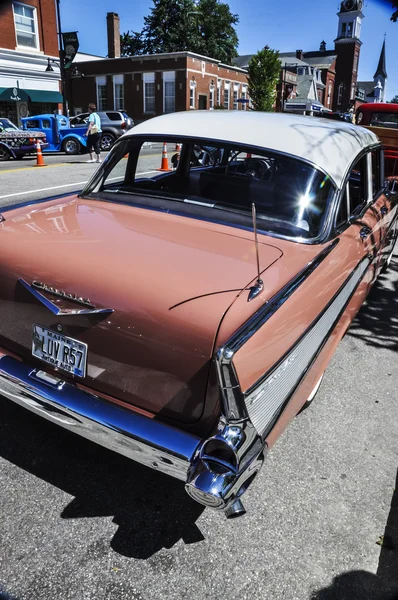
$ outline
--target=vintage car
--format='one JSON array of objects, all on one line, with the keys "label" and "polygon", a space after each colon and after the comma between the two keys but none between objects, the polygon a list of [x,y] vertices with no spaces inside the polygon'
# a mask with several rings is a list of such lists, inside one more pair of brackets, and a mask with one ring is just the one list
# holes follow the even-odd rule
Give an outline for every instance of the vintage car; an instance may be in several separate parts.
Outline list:
[{"label": "vintage car", "polygon": [[[50,198],[3,210],[0,228],[0,395],[71,431],[152,468],[184,481],[187,493],[199,503],[234,517],[245,513],[241,497],[257,476],[269,449],[293,417],[314,398],[331,357],[381,271],[388,266],[398,231],[397,195],[384,183],[382,147],[374,133],[354,125],[285,114],[194,111],[149,119],[120,138],[81,194]],[[166,143],[170,151],[177,147],[176,170],[156,170],[160,163],[156,148]]]},{"label": "vintage car", "polygon": [[0,118],[0,161],[7,161],[12,157],[17,159],[21,159],[27,154],[36,152],[36,146],[38,140],[43,150],[48,146],[46,136],[43,132],[35,130],[28,133],[15,126],[9,119],[4,118]]},{"label": "vintage car", "polygon": [[398,178],[398,104],[390,103],[371,103],[360,105],[356,112],[356,123],[374,132],[379,138],[383,144],[385,160],[385,173],[387,177],[393,177]]}]

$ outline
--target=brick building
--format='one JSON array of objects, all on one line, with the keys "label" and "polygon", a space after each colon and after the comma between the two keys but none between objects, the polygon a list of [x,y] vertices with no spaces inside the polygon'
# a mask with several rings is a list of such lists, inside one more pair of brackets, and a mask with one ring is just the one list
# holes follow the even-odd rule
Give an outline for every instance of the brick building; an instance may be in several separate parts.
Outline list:
[{"label": "brick building", "polygon": [[60,93],[60,78],[59,71],[55,66],[53,72],[46,72],[47,59],[59,60],[57,32],[57,18],[55,0],[26,0],[22,2],[11,0],[3,0],[0,4],[0,117],[10,118],[13,122],[18,123],[22,117],[43,112],[51,112],[62,107],[62,97]]},{"label": "brick building", "polygon": [[247,104],[237,101],[248,99],[247,70],[234,66],[224,65],[220,61],[190,52],[180,52],[128,57],[120,57],[120,45],[119,16],[113,12],[107,15],[108,31],[108,58],[84,61],[79,54],[78,59],[78,68],[80,75],[71,77],[66,87],[70,113],[77,114],[85,110],[89,102],[96,102],[98,110],[125,110],[137,123],[153,116],[176,111],[203,109],[214,109],[217,105],[227,109],[246,110]]}]

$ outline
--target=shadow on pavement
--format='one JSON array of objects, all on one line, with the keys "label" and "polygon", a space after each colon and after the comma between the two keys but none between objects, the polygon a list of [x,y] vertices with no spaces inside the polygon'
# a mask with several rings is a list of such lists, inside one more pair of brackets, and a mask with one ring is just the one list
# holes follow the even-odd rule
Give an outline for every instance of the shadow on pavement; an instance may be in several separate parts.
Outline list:
[{"label": "shadow on pavement", "polygon": [[[204,508],[189,498],[185,492],[182,482],[153,471],[68,432],[38,417],[2,398],[0,404],[0,456],[28,472],[75,497],[64,509],[60,517],[65,519],[113,516],[113,522],[119,526],[110,544],[114,551],[126,556],[142,559],[148,558],[163,548],[170,548],[181,539],[187,544],[202,541],[204,537],[195,523]],[[102,551],[108,553],[108,546]]]},{"label": "shadow on pavement", "polygon": [[398,471],[397,479],[388,519],[383,538],[377,574],[375,575],[366,571],[351,571],[335,577],[331,585],[316,592],[311,596],[311,600],[398,600]]},{"label": "shadow on pavement", "polygon": [[389,270],[389,275],[380,275],[378,280],[369,294],[366,304],[361,309],[347,333],[350,336],[365,341],[366,344],[379,348],[387,348],[394,351],[398,351],[398,257],[396,253],[391,262]]}]

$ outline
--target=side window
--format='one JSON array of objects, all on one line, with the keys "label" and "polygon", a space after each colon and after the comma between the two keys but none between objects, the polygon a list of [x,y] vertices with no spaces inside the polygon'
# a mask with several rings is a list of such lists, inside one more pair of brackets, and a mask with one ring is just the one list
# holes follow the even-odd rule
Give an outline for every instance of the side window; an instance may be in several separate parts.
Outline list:
[{"label": "side window", "polygon": [[40,128],[40,122],[37,120],[30,120],[25,122],[27,130],[28,129],[35,129]]},{"label": "side window", "polygon": [[383,187],[384,183],[383,160],[381,148],[376,150],[372,151],[371,155],[372,159],[372,194],[374,198],[377,195]]},{"label": "side window", "polygon": [[42,128],[45,128],[50,129],[51,127],[51,123],[49,119],[43,119],[42,122]]},{"label": "side window", "polygon": [[112,121],[121,121],[121,118],[120,113],[116,112],[107,112],[106,114],[109,120]]},{"label": "side window", "polygon": [[336,220],[336,225],[338,229],[344,226],[348,222],[349,214],[349,186],[347,182],[344,194],[342,196],[339,207]]},{"label": "side window", "polygon": [[354,164],[349,176],[348,182],[349,204],[349,215],[355,215],[360,213],[362,209],[368,201],[368,189],[367,178],[368,160],[366,154]]}]

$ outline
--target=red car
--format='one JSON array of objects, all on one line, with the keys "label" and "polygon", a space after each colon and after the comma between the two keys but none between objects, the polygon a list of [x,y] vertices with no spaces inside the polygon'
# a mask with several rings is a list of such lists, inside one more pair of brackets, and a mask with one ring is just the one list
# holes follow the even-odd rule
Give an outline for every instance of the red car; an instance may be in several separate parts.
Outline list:
[{"label": "red car", "polygon": [[[3,211],[0,226],[0,395],[69,430],[185,482],[186,492],[200,504],[225,512],[229,518],[245,513],[241,497],[257,476],[268,451],[292,418],[314,398],[333,353],[377,278],[388,265],[398,233],[398,196],[385,184],[381,143],[372,132],[354,125],[285,114],[193,111],[149,119],[120,138],[81,194],[47,199]],[[158,170],[165,142],[170,150],[180,144],[174,170],[167,170],[165,154]]]}]

